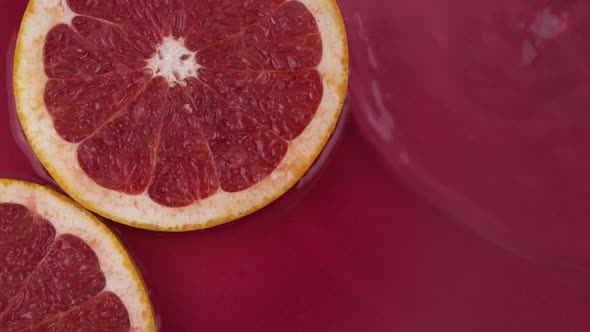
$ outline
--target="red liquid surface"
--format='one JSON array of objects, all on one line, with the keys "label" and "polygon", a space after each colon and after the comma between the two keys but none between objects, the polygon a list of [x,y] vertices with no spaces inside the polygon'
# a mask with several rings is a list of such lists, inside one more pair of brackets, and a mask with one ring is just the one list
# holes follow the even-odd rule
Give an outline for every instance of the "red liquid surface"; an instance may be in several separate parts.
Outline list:
[{"label": "red liquid surface", "polygon": [[[296,188],[269,207],[242,220],[205,231],[180,234],[168,234],[140,231],[109,222],[126,244],[144,276],[163,331],[475,331],[590,331],[590,222],[588,217],[590,196],[590,92],[590,52],[587,41],[590,36],[590,6],[582,1],[437,1],[340,1],[349,32],[352,68],[350,98],[337,132],[319,161]],[[4,0],[0,6],[0,49],[7,63],[0,68],[5,86],[0,92],[0,176],[52,184],[29,150],[15,118],[11,84],[12,57],[16,34],[25,3],[19,0]]]}]

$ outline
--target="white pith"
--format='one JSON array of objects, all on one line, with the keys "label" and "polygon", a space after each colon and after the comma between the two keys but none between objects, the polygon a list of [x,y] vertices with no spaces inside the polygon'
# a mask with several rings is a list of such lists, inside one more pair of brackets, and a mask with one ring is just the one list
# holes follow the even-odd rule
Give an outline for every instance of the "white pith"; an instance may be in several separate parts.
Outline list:
[{"label": "white pith", "polygon": [[106,281],[105,291],[110,291],[118,295],[127,308],[131,325],[131,331],[151,331],[154,326],[152,311],[140,278],[132,263],[119,242],[107,227],[76,204],[68,199],[44,187],[17,181],[0,179],[0,203],[11,203],[23,205],[52,223],[56,230],[56,237],[62,234],[71,234],[80,238],[92,248],[98,257],[101,269],[105,275]]},{"label": "white pith", "polygon": [[148,62],[148,68],[151,69],[155,76],[163,76],[172,85],[183,82],[187,77],[196,77],[199,66],[195,61],[195,53],[190,51],[184,46],[184,42],[171,37],[166,37],[158,48],[154,55]]},{"label": "white pith", "polygon": [[21,121],[31,145],[50,173],[59,183],[66,192],[86,207],[108,218],[138,227],[171,231],[203,228],[243,216],[269,203],[283,193],[297,181],[313,162],[329,137],[337,121],[343,104],[348,75],[348,58],[346,40],[337,6],[333,0],[300,0],[314,15],[321,34],[323,46],[323,57],[317,69],[322,76],[324,92],[322,100],[315,117],[301,135],[289,143],[289,150],[280,164],[268,177],[245,191],[234,193],[220,191],[210,197],[183,208],[169,208],[155,203],[146,193],[134,196],[103,188],[97,184],[80,168],[77,158],[77,145],[65,141],[56,132],[43,100],[44,89],[48,78],[44,71],[42,50],[47,33],[57,24],[70,22],[73,15],[61,0],[32,0],[29,5],[29,13],[19,35],[19,45],[23,47],[20,60],[15,67],[15,76],[20,78],[15,83],[17,104]]}]

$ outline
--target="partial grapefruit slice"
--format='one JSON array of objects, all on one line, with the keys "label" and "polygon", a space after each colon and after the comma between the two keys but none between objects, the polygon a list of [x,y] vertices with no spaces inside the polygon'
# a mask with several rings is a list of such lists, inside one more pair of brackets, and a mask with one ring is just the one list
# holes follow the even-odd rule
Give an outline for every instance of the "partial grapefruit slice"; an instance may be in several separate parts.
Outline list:
[{"label": "partial grapefruit slice", "polygon": [[67,193],[87,208],[111,219],[133,226],[156,230],[179,231],[203,228],[233,220],[267,205],[292,187],[312,164],[332,133],[342,109],[348,82],[348,53],[345,30],[339,10],[334,0],[178,0],[166,1],[144,0],[32,0],[23,19],[15,57],[15,93],[21,123],[36,154],[50,173]]},{"label": "partial grapefruit slice", "polygon": [[126,251],[113,234],[96,217],[58,193],[41,186],[18,181],[0,179],[0,331],[155,331],[155,325],[151,306],[141,279]]}]

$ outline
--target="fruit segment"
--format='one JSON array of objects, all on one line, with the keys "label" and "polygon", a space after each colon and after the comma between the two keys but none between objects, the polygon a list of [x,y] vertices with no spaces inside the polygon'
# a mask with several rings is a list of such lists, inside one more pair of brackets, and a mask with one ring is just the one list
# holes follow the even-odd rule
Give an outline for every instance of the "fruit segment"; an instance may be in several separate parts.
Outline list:
[{"label": "fruit segment", "polygon": [[154,201],[167,206],[186,206],[197,200],[209,197],[219,189],[219,181],[209,146],[193,106],[182,87],[178,85],[169,90],[168,99],[169,105],[162,129],[161,137],[157,152],[157,159],[152,182],[149,189],[149,195]]},{"label": "fruit segment", "polygon": [[124,109],[127,104],[133,101],[136,96],[142,92],[150,81],[150,77],[143,71],[130,72],[122,74],[114,73],[103,76],[88,77],[68,79],[52,79],[47,83],[45,93],[45,102],[48,112],[52,116],[55,128],[61,137],[71,143],[79,143],[111,120],[113,116]]},{"label": "fruit segment", "polygon": [[241,33],[249,27],[259,22],[264,18],[273,14],[285,0],[261,0],[245,1],[221,0],[209,3],[209,9],[204,12],[205,16],[199,15],[195,23],[188,29],[185,36],[187,48],[192,51],[197,51],[213,43],[230,38]]},{"label": "fruit segment", "polygon": [[43,187],[18,181],[0,179],[0,331],[154,331],[153,314],[142,283],[132,263],[116,238],[102,223],[74,203],[54,192]]},{"label": "fruit segment", "polygon": [[9,299],[13,297],[49,250],[55,238],[55,229],[49,222],[33,214],[25,207],[19,204],[0,203],[0,252],[0,314],[6,308]]},{"label": "fruit segment", "polygon": [[304,5],[296,1],[290,1],[282,6],[270,16],[260,20],[234,35],[230,35],[228,39],[217,42],[197,53],[197,63],[203,67],[260,70],[291,71],[309,68],[314,68],[319,65],[322,57],[322,42],[315,19]]},{"label": "fruit segment", "polygon": [[114,294],[110,292],[104,292],[70,310],[45,321],[22,330],[24,332],[47,331],[99,331],[120,332],[129,331],[130,327],[129,320],[124,307],[119,298]]},{"label": "fruit segment", "polygon": [[152,80],[148,86],[135,101],[131,103],[103,127],[99,129],[90,137],[81,143],[78,149],[79,162],[82,169],[98,183],[107,188],[131,194],[139,194],[145,191],[150,181],[160,135],[162,120],[166,113],[168,84],[161,78]]},{"label": "fruit segment", "polygon": [[286,153],[288,148],[287,142],[279,137],[266,127],[261,124],[252,116],[235,108],[208,87],[196,79],[189,79],[186,90],[191,97],[193,106],[201,112],[195,112],[195,117],[199,122],[208,140],[223,190],[229,192],[241,191],[258,182],[272,172],[278,165]]},{"label": "fruit segment", "polygon": [[[104,75],[115,72],[125,72],[136,69],[140,69],[146,66],[145,60],[139,59],[130,55],[111,52],[100,48],[91,41],[85,38],[70,26],[65,24],[59,24],[50,31],[45,39],[44,52],[44,62],[45,72],[49,78],[61,79],[86,77],[95,77]],[[100,29],[98,33],[104,33]]]},{"label": "fruit segment", "polygon": [[208,69],[201,69],[199,73],[200,79],[217,93],[236,106],[245,113],[256,119],[257,122],[272,130],[276,134],[287,140],[292,140],[299,136],[314,116],[321,101],[323,90],[322,81],[318,72],[314,70],[305,70],[293,72],[277,72],[231,71]]},{"label": "fruit segment", "polygon": [[96,255],[82,240],[70,234],[66,234],[58,237],[54,242],[50,250],[37,267],[31,274],[16,293],[8,302],[6,308],[0,316],[0,330],[15,331],[46,320],[77,306],[97,295],[105,286],[105,279],[100,269]]}]

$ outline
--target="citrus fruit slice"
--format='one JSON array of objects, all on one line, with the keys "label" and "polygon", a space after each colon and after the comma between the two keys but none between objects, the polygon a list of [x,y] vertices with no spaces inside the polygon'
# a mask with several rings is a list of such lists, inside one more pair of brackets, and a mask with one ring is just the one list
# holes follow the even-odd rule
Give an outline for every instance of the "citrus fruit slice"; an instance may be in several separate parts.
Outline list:
[{"label": "citrus fruit slice", "polygon": [[87,208],[113,220],[141,228],[174,231],[204,228],[236,219],[267,205],[294,185],[313,163],[333,131],[343,106],[348,80],[348,53],[345,29],[335,0],[173,0],[167,1],[145,0],[31,0],[23,20],[15,56],[14,85],[20,120],[33,149],[48,171],[68,194]]},{"label": "citrus fruit slice", "polygon": [[151,306],[141,279],[126,251],[113,234],[94,216],[65,197],[42,186],[11,180],[0,179],[0,331],[154,331],[155,327]]}]

